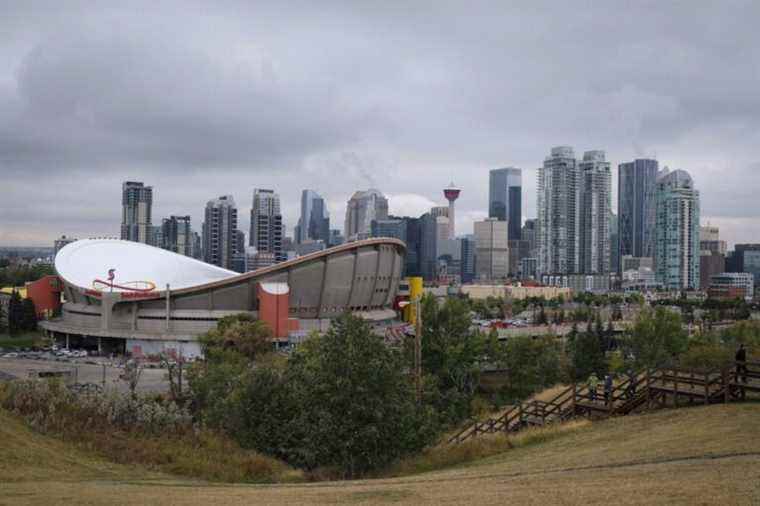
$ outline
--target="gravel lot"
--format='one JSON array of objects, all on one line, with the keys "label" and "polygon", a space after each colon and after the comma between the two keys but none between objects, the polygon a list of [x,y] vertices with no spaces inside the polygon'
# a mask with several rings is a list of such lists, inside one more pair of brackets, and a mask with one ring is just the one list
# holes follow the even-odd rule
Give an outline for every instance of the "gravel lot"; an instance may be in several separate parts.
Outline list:
[{"label": "gravel lot", "polygon": [[[74,371],[75,378],[78,383],[93,383],[102,386],[105,372],[105,389],[115,388],[124,391],[129,389],[125,382],[118,379],[123,369],[107,359],[98,358],[70,359],[63,361],[57,361],[53,359],[6,358],[0,357],[0,380],[18,378],[28,378],[30,371]],[[137,390],[141,392],[168,392],[168,383],[165,378],[166,369],[155,368],[143,368]]]}]

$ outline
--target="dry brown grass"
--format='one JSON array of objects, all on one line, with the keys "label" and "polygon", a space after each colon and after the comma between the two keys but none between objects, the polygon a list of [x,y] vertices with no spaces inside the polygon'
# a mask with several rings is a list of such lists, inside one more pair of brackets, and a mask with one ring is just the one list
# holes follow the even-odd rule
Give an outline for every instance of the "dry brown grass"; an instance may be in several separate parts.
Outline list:
[{"label": "dry brown grass", "polygon": [[[210,485],[199,482],[179,481],[160,475],[151,475],[126,467],[109,465],[85,458],[56,441],[54,449],[44,445],[49,441],[16,426],[15,465],[0,464],[1,471],[14,473],[14,483],[0,483],[0,504],[230,504],[470,504],[758,504],[760,497],[760,407],[757,403],[672,410],[597,422],[543,441],[535,440],[537,432],[524,434],[523,445],[456,468],[400,478],[290,485]],[[44,458],[20,458],[22,454],[39,454],[56,455],[48,468]],[[6,447],[0,445],[0,463],[8,460]],[[29,447],[24,451],[26,436],[33,437]],[[125,475],[116,478],[121,469]]]}]

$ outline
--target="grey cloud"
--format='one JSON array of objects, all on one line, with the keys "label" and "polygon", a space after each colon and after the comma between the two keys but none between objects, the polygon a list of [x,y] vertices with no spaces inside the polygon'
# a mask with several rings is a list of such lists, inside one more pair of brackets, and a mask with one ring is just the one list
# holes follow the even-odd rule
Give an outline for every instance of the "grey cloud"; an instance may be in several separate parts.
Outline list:
[{"label": "grey cloud", "polygon": [[[344,200],[355,189],[376,186],[390,195],[417,194],[423,199],[441,201],[440,189],[453,180],[462,187],[459,216],[479,216],[486,208],[488,169],[508,165],[524,167],[524,216],[534,216],[535,169],[553,144],[571,144],[579,151],[604,148],[613,164],[639,156],[659,156],[661,163],[690,169],[702,191],[704,216],[756,217],[754,198],[760,188],[754,167],[760,124],[760,37],[755,26],[760,10],[756,2],[691,3],[633,2],[593,2],[581,7],[547,2],[504,3],[484,2],[322,2],[129,2],[67,2],[67,10],[52,2],[30,1],[2,8],[0,70],[0,243],[49,243],[54,236],[74,229],[81,235],[118,229],[119,181],[138,176],[156,188],[156,215],[190,212],[198,225],[205,200],[221,193],[233,193],[246,216],[252,187],[275,187],[282,195],[287,224],[294,225],[300,189],[310,186],[329,198],[334,226],[341,226]],[[48,200],[41,205],[28,197],[30,190]]]}]

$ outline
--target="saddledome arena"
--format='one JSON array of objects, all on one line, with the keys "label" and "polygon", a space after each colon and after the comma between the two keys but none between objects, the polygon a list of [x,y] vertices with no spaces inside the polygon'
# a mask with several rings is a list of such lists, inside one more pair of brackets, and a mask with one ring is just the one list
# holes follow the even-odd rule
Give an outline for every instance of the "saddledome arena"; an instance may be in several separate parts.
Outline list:
[{"label": "saddledome arena", "polygon": [[197,336],[215,327],[218,320],[225,316],[244,312],[267,322],[273,330],[276,340],[282,344],[300,340],[313,330],[325,331],[332,319],[347,311],[362,317],[379,329],[399,325],[393,308],[402,271],[405,246],[402,241],[391,238],[374,238],[349,243],[243,274],[230,271],[181,255],[140,243],[108,239],[81,240],[68,244],[55,257],[55,269],[63,284],[63,302],[61,316],[41,323],[48,334],[69,344],[111,352],[147,355],[165,352],[191,357],[201,354]]}]

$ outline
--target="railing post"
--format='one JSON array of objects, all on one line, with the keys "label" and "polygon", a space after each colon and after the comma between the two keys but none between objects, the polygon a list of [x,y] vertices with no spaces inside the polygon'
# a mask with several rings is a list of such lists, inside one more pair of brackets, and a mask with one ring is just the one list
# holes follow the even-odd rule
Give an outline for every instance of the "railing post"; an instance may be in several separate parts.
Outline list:
[{"label": "railing post", "polygon": [[724,367],[721,372],[724,392],[724,403],[728,403],[730,399],[730,388],[729,377],[728,372],[726,367]]},{"label": "railing post", "polygon": [[678,406],[678,371],[673,371],[674,373],[674,389],[673,406],[677,408]]}]

